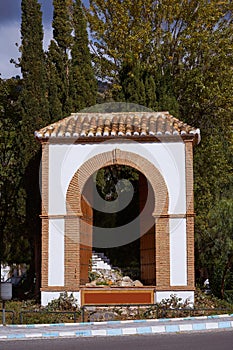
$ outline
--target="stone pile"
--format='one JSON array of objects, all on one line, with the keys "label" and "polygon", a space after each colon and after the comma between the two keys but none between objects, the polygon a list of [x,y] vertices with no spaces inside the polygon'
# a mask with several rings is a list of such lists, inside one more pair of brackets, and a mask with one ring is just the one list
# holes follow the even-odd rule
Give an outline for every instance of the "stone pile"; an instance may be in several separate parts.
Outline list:
[{"label": "stone pile", "polygon": [[[119,268],[112,268],[109,262],[108,262],[106,267],[106,257],[99,253],[93,253],[92,270],[89,275],[90,282],[85,285],[88,287],[94,287],[98,286],[102,287],[106,286],[125,287],[141,287],[144,285],[138,280],[133,280],[128,276],[124,276]],[[98,258],[95,256],[98,254]],[[97,265],[97,260],[99,261]]]},{"label": "stone pile", "polygon": [[122,276],[118,271],[112,270],[102,270],[101,272],[97,272],[93,274],[92,275],[93,280],[85,285],[88,287],[94,287],[98,286],[101,287],[108,286],[129,287],[141,287],[144,285],[138,280],[133,281],[129,276]]}]

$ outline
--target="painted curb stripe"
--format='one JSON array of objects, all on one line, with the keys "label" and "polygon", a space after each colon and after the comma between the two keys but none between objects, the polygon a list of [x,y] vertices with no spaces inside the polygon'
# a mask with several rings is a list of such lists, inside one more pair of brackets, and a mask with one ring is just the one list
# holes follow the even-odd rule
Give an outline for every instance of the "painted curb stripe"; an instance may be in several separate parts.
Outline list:
[{"label": "painted curb stripe", "polygon": [[152,328],[152,333],[165,333],[166,331],[165,326],[154,326],[150,327]]},{"label": "painted curb stripe", "polygon": [[122,330],[122,334],[127,335],[132,335],[137,334],[137,328],[123,328]]},{"label": "painted curb stripe", "polygon": [[59,337],[59,332],[50,332],[46,333],[42,333],[42,336],[45,337]]},{"label": "painted curb stripe", "polygon": [[204,323],[195,323],[197,324],[193,324],[193,330],[205,330],[206,328],[206,324]]},{"label": "painted curb stripe", "polygon": [[108,329],[107,331],[107,335],[111,336],[115,336],[113,335],[117,336],[122,335],[122,329]]},{"label": "painted curb stripe", "polygon": [[26,338],[26,334],[9,334],[8,336],[7,334],[7,339],[17,339]]},{"label": "painted curb stripe", "polygon": [[169,325],[167,326],[165,326],[166,332],[179,332],[180,330],[178,325],[170,325],[172,326]]},{"label": "painted curb stripe", "polygon": [[184,324],[179,326],[180,330],[180,332],[185,331],[192,331],[192,324]]},{"label": "painted curb stripe", "polygon": [[231,322],[227,321],[223,322],[219,322],[218,324],[218,328],[230,328],[231,326]]},{"label": "painted curb stripe", "polygon": [[118,324],[136,323],[145,322],[168,322],[183,321],[202,320],[207,319],[228,318],[232,318],[233,314],[223,314],[221,315],[202,316],[194,317],[174,318],[156,319],[134,320],[114,321],[94,322],[72,323],[63,323],[41,324],[31,324],[27,325],[27,324],[8,325],[5,327],[14,328],[28,328],[47,327],[54,327],[75,326],[82,326],[89,325],[87,326],[96,325]]},{"label": "painted curb stripe", "polygon": [[106,336],[107,334],[107,330],[93,330],[91,331],[92,335],[93,336]]},{"label": "painted curb stripe", "polygon": [[74,337],[75,336],[75,332],[73,331],[74,332],[69,332],[63,331],[65,332],[61,331],[63,332],[59,332],[59,337]]},{"label": "painted curb stripe", "polygon": [[26,338],[41,338],[42,337],[42,333],[28,333],[27,335],[26,333]]},{"label": "painted curb stripe", "polygon": [[219,326],[217,322],[213,322],[209,323],[206,323],[206,329],[218,329]]},{"label": "painted curb stripe", "polygon": [[137,333],[140,334],[152,333],[152,331],[151,327],[138,327],[137,329]]},{"label": "painted curb stripe", "polygon": [[83,331],[79,330],[81,331],[76,331],[75,334],[77,336],[92,336],[92,332],[90,330],[86,330],[85,332],[85,330]]},{"label": "painted curb stripe", "polygon": [[[219,321],[212,322],[186,323],[177,325],[173,324],[167,325],[159,325],[149,327],[149,326],[142,327],[119,328],[113,329],[115,328],[88,330],[64,331],[36,333],[19,333],[3,335],[0,335],[0,340],[13,339],[45,338],[63,337],[83,337],[106,336],[115,336],[130,335],[143,334],[166,333],[178,332],[191,331],[199,331],[215,329],[220,329],[233,328],[233,321]],[[28,328],[34,328],[30,324]],[[139,321],[137,319],[137,324]],[[106,323],[109,324],[109,322]],[[87,324],[90,325],[90,323]]]}]

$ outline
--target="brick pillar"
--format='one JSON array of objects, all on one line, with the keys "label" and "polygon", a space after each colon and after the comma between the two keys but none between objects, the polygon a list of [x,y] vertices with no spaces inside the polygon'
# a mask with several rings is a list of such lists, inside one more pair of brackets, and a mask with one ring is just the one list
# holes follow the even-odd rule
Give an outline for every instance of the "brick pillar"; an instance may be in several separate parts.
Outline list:
[{"label": "brick pillar", "polygon": [[[140,216],[140,257],[141,281],[146,285],[156,285],[155,254],[155,224],[144,234],[144,225],[145,225]],[[140,212],[142,211],[147,201],[149,201],[149,206],[147,215],[152,215],[154,207],[154,197],[152,194],[153,190],[150,184],[147,180],[144,175],[140,173],[139,176],[139,192],[140,208]]]},{"label": "brick pillar", "polygon": [[79,233],[80,227],[80,217],[76,216],[67,216],[65,222],[65,287],[70,290],[79,288],[80,283],[80,231]]},{"label": "brick pillar", "polygon": [[193,146],[192,141],[187,140],[185,143],[185,157],[186,161],[185,165],[186,171],[186,218],[187,216],[186,223],[187,247],[187,273],[188,287],[193,289],[195,286],[195,280],[194,257],[194,206],[193,183]]},{"label": "brick pillar", "polygon": [[82,209],[83,215],[80,221],[80,285],[84,285],[89,282],[89,279],[88,274],[92,256],[92,244],[93,222],[93,212],[92,208],[86,199],[82,196],[81,202],[82,204]]},{"label": "brick pillar", "polygon": [[85,284],[89,281],[88,276],[89,265],[92,257],[92,239],[93,211],[88,199],[91,199],[92,195],[92,179],[90,178],[87,182],[84,188],[84,195],[80,194],[78,178],[75,179],[67,196],[67,207],[68,215],[66,216],[65,229],[65,283],[66,289],[76,289]]},{"label": "brick pillar", "polygon": [[48,232],[49,228],[48,219],[48,186],[49,186],[48,182],[49,176],[48,177],[49,157],[49,144],[43,141],[42,146],[42,156],[41,163],[42,161],[41,188],[41,196],[42,202],[41,207],[42,213],[41,211],[42,227],[42,237],[41,242],[42,246],[41,267],[41,289],[48,287]]},{"label": "brick pillar", "polygon": [[156,290],[161,290],[170,288],[170,251],[169,228],[169,220],[168,215],[162,215],[156,219],[156,275]]},{"label": "brick pillar", "polygon": [[49,222],[48,218],[44,217],[42,217],[42,248],[41,267],[41,289],[49,287],[48,286],[48,225],[49,227],[48,222]]}]

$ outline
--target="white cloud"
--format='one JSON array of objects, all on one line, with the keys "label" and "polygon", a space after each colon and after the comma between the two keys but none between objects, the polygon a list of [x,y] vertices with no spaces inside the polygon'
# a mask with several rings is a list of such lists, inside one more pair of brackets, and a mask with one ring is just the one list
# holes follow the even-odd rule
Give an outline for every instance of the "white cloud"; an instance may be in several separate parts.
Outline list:
[{"label": "white cloud", "polygon": [[44,44],[43,46],[45,51],[47,51],[48,47],[50,44],[50,42],[53,36],[53,32],[52,27],[48,27],[44,28]]}]

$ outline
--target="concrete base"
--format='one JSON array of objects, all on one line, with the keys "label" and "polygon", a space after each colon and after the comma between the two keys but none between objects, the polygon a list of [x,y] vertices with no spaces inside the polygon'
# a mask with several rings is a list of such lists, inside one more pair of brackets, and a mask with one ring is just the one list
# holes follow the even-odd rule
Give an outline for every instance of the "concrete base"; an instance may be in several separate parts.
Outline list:
[{"label": "concrete base", "polygon": [[[188,299],[191,307],[194,303],[194,291],[154,291],[154,297],[150,298],[150,302],[146,299],[143,303],[141,299],[132,300],[132,291],[135,295],[135,297],[143,297],[144,293],[152,292],[151,288],[140,288],[142,289],[132,288],[128,289],[130,300],[127,296],[127,288],[124,287],[120,289],[114,288],[85,288],[81,291],[71,292],[68,291],[68,296],[72,293],[78,304],[80,306],[84,304],[111,304],[109,300],[109,293],[111,293],[111,299],[113,304],[147,304],[160,303],[163,299],[167,299],[171,298],[171,295],[175,295],[179,298],[181,298],[183,303]],[[48,305],[48,303],[55,299],[58,299],[62,291],[56,291],[52,292],[41,291],[41,305],[44,306]],[[85,300],[84,296],[86,291],[88,297],[92,296],[91,301]],[[92,297],[96,296],[96,303]],[[123,298],[124,294],[126,296]],[[114,299],[118,296],[116,300]]]},{"label": "concrete base", "polygon": [[[59,295],[63,292],[57,291],[51,292],[41,291],[41,305],[44,306],[48,305],[48,303],[55,299],[57,299],[61,296]],[[80,307],[81,303],[81,298],[80,291],[76,292],[68,292],[67,291],[68,295],[73,294],[74,297],[77,301],[77,303]]]}]

